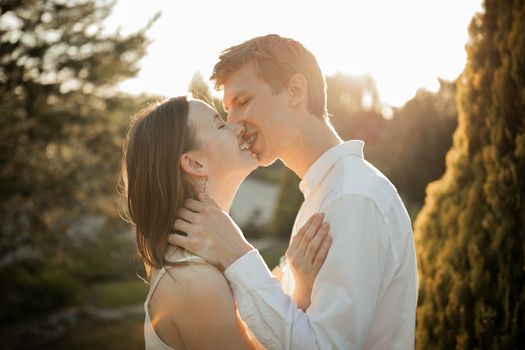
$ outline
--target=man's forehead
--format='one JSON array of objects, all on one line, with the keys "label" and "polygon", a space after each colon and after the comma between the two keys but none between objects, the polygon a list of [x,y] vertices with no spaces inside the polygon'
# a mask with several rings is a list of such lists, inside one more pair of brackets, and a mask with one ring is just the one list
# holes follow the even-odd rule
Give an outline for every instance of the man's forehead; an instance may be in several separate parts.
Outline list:
[{"label": "man's forehead", "polygon": [[234,95],[242,90],[251,88],[255,85],[260,82],[259,77],[254,68],[252,64],[247,64],[232,73],[225,81],[223,85],[224,93],[230,95]]}]

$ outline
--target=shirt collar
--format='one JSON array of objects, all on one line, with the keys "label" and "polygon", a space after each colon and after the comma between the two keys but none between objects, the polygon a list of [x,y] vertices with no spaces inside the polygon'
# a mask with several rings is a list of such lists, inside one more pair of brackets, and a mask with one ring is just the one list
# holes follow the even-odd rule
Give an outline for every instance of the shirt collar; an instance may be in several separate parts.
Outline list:
[{"label": "shirt collar", "polygon": [[314,189],[318,186],[320,182],[337,160],[346,155],[351,155],[364,158],[363,152],[364,142],[360,140],[352,140],[337,145],[329,149],[314,162],[307,171],[299,185],[301,191],[305,197]]}]

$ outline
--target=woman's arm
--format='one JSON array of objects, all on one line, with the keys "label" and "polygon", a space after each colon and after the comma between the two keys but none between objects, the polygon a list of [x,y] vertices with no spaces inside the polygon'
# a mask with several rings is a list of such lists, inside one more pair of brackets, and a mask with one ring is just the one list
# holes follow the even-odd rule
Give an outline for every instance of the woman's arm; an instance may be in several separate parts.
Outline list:
[{"label": "woman's arm", "polygon": [[277,265],[271,272],[274,277],[280,282],[282,281],[283,273],[280,265]]},{"label": "woman's arm", "polygon": [[[171,324],[174,332],[178,331],[186,349],[254,349],[254,344],[243,323],[239,318],[231,290],[222,273],[213,266],[206,264],[192,264],[169,268],[168,272],[169,276],[165,276],[157,288],[159,290],[163,311],[160,317],[165,317]],[[163,334],[157,334],[163,339]]]}]

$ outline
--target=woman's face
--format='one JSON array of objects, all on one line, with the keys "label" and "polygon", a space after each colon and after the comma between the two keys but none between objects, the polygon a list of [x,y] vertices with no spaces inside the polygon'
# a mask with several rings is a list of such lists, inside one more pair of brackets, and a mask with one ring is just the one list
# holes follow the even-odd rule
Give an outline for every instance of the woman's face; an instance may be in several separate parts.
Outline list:
[{"label": "woman's face", "polygon": [[242,136],[244,130],[242,126],[237,123],[233,124],[227,124],[219,115],[216,111],[207,104],[198,100],[189,100],[189,121],[194,126],[197,148],[201,151],[206,163],[207,171],[210,178],[228,179],[229,178],[243,180],[252,171],[257,167],[257,160],[248,147],[242,151],[241,146],[244,142]]}]

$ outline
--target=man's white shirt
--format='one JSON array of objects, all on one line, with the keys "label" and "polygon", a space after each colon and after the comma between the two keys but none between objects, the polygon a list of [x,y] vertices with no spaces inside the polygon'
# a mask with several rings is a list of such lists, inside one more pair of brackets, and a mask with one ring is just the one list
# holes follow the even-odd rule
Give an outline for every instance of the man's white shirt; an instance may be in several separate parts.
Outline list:
[{"label": "man's white shirt", "polygon": [[292,232],[292,237],[314,213],[323,212],[330,227],[333,242],[328,255],[314,283],[310,306],[305,313],[298,309],[292,298],[295,286],[292,272],[284,264],[282,283],[274,278],[258,252],[254,250],[244,255],[226,269],[225,274],[232,288],[241,317],[261,343],[269,349],[414,349],[415,321],[418,287],[416,260],[410,218],[394,186],[374,167],[363,158],[363,141],[350,141],[336,146],[324,153],[308,170],[300,184],[305,199],[298,213]]}]

